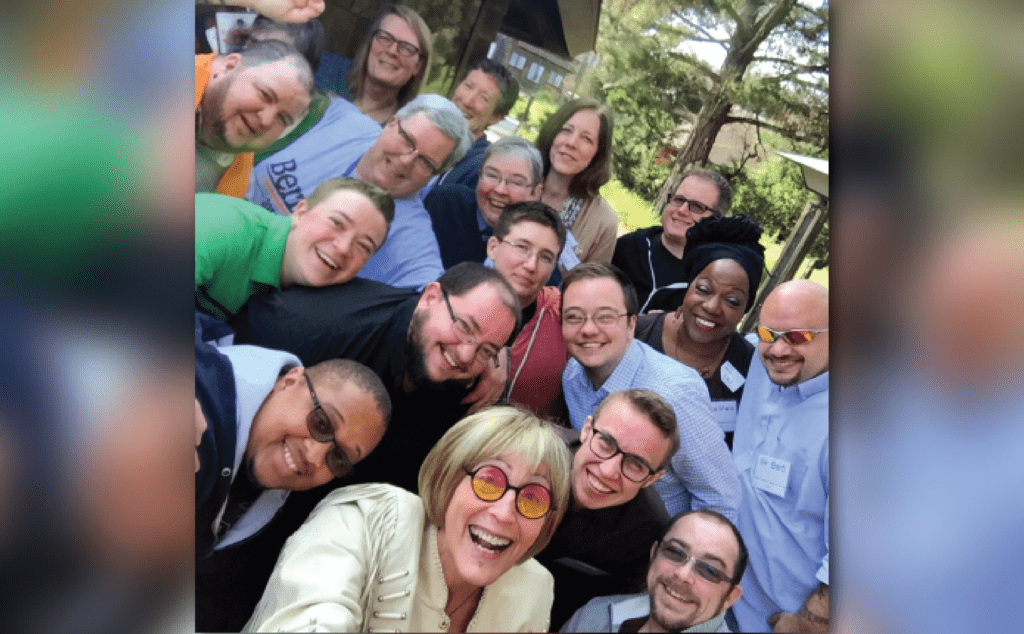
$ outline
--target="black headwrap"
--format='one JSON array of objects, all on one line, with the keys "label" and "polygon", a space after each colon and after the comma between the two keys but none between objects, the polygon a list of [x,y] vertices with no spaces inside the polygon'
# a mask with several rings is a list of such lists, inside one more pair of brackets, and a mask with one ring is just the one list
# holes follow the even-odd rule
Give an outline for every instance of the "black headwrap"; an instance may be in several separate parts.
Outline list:
[{"label": "black headwrap", "polygon": [[698,222],[687,231],[686,244],[682,260],[684,276],[681,281],[691,283],[696,276],[714,261],[721,259],[731,259],[740,264],[747,274],[749,285],[748,299],[745,312],[749,310],[753,305],[764,267],[764,248],[759,241],[763,229],[755,222],[743,215],[720,217],[711,216]]}]

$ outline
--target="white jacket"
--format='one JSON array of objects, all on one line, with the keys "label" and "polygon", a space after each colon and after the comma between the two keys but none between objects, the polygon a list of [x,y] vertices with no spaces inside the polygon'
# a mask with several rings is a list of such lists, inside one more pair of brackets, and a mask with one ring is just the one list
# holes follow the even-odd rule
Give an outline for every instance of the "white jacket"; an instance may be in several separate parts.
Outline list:
[{"label": "white jacket", "polygon": [[[400,488],[385,484],[362,484],[337,489],[323,499],[300,529],[286,543],[261,600],[244,631],[361,631],[366,632],[447,631],[449,621],[444,611],[447,595],[436,547],[437,528],[426,522],[421,498]],[[553,595],[553,578],[545,568],[532,559],[509,570],[484,591],[467,631],[547,631]]]}]

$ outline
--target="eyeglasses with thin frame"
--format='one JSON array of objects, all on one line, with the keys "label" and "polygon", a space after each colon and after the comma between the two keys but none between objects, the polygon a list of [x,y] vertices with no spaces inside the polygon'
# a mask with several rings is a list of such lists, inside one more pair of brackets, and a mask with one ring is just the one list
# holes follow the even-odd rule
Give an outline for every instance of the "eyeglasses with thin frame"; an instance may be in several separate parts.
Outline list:
[{"label": "eyeglasses with thin frame", "polygon": [[517,255],[527,260],[531,258],[536,254],[538,262],[545,266],[553,267],[556,262],[555,256],[551,253],[547,251],[536,251],[528,244],[521,242],[513,242],[509,240],[501,239],[500,242],[508,245],[513,248]]},{"label": "eyeglasses with thin frame", "polygon": [[666,202],[667,206],[681,207],[687,204],[690,211],[700,214],[707,214],[720,215],[716,209],[696,200],[687,198],[679,194],[668,194]]},{"label": "eyeglasses with thin frame", "polygon": [[403,56],[407,58],[422,56],[420,49],[416,46],[410,43],[398,39],[388,32],[382,29],[377,29],[372,35],[375,41],[386,49],[391,47],[391,45],[396,44],[398,52]]},{"label": "eyeglasses with thin frame", "polygon": [[472,332],[467,322],[455,314],[451,305],[447,291],[443,288],[441,290],[443,299],[453,323],[454,329],[460,340],[465,343],[473,345],[477,345],[476,356],[481,362],[486,363],[491,362],[497,369],[500,365],[497,352],[491,350],[484,347],[484,344],[478,344],[476,336]]},{"label": "eyeglasses with thin frame", "polygon": [[440,168],[434,164],[431,160],[417,149],[415,140],[403,127],[400,119],[396,116],[394,119],[396,123],[399,134],[403,141],[406,148],[405,154],[415,154],[414,161],[431,174],[436,174],[440,172]]},{"label": "eyeglasses with thin frame", "polygon": [[481,181],[495,187],[504,182],[509,190],[514,190],[523,193],[528,192],[531,187],[529,182],[519,176],[505,177],[497,170],[490,167],[486,167],[481,171],[480,178]]},{"label": "eyeglasses with thin frame", "polygon": [[311,437],[318,442],[325,443],[332,443],[333,447],[327,452],[326,459],[327,465],[334,477],[341,478],[350,474],[353,470],[353,465],[344,451],[336,442],[333,426],[326,412],[319,402],[308,374],[303,373],[314,405],[313,410],[307,415],[306,422]]},{"label": "eyeglasses with thin frame", "polygon": [[515,491],[515,507],[522,516],[528,519],[539,519],[545,516],[552,508],[552,495],[549,489],[538,483],[532,483],[517,487],[509,484],[507,475],[500,467],[493,465],[485,465],[473,470],[463,466],[464,471],[471,477],[471,487],[475,495],[481,500],[487,502],[495,502],[501,499],[508,490]]},{"label": "eyeglasses with thin frame", "polygon": [[674,541],[660,542],[656,551],[658,555],[681,567],[692,561],[694,572],[703,579],[712,583],[733,582],[729,576],[706,561],[694,558]]},{"label": "eyeglasses with thin frame", "polygon": [[637,455],[623,451],[614,437],[597,429],[592,424],[592,433],[589,443],[590,450],[598,457],[604,460],[610,459],[619,454],[623,456],[620,465],[620,469],[624,477],[636,483],[642,483],[657,471],[644,459]]},{"label": "eyeglasses with thin frame", "polygon": [[765,343],[774,343],[777,339],[781,337],[790,345],[800,345],[810,342],[817,334],[828,332],[828,329],[819,330],[799,329],[794,329],[783,331],[776,331],[766,327],[758,325],[756,329],[759,340]]},{"label": "eyeglasses with thin frame", "polygon": [[613,326],[623,317],[627,317],[629,312],[619,313],[609,309],[599,311],[593,315],[587,315],[579,311],[568,311],[563,316],[563,324],[572,327],[583,327],[587,320],[591,319],[598,327],[605,328]]}]

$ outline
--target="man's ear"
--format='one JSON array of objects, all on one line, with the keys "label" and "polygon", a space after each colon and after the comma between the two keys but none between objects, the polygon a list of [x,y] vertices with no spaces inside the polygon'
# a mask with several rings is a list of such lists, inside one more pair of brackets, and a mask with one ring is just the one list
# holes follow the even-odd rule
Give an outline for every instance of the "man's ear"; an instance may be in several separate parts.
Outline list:
[{"label": "man's ear", "polygon": [[439,283],[435,281],[427,285],[421,294],[417,307],[429,307],[442,300],[442,296],[441,287]]},{"label": "man's ear", "polygon": [[293,218],[297,218],[305,214],[310,209],[306,199],[301,199],[295,206],[292,213]]},{"label": "man's ear", "polygon": [[492,235],[488,239],[486,245],[486,249],[487,257],[494,261],[494,252],[497,248],[501,241],[496,237]]},{"label": "man's ear", "polygon": [[742,587],[738,584],[733,586],[727,595],[723,608],[723,610],[730,608],[733,605],[740,599],[743,593]]},{"label": "man's ear", "polygon": [[233,53],[228,55],[217,55],[211,62],[210,68],[211,74],[211,78],[216,78],[225,73],[230,71],[239,65],[242,57],[237,53]]},{"label": "man's ear", "polygon": [[651,475],[645,483],[641,485],[641,488],[647,488],[655,482],[659,480],[665,472],[665,469],[660,469]]},{"label": "man's ear", "polygon": [[305,372],[305,368],[301,366],[294,366],[282,375],[276,380],[272,391],[278,391],[290,387],[302,379]]},{"label": "man's ear", "polygon": [[650,556],[650,562],[653,563],[656,557],[657,549],[660,543],[656,541],[651,545]]},{"label": "man's ear", "polygon": [[[543,180],[533,188],[531,195],[532,197],[528,200],[534,201],[538,201],[541,199],[543,192]],[[557,213],[561,210],[556,210]]]},{"label": "man's ear", "polygon": [[635,331],[637,320],[637,315],[633,315],[627,318],[627,326],[629,333],[628,339],[633,339],[635,335]]}]

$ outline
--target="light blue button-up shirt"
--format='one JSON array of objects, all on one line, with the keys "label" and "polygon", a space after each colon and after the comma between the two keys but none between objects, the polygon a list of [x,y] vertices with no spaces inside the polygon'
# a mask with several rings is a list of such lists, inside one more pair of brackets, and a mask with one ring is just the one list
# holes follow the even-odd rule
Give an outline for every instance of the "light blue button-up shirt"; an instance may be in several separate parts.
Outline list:
[{"label": "light blue button-up shirt", "polygon": [[634,339],[607,381],[597,389],[593,387],[583,366],[575,359],[570,359],[563,374],[563,387],[573,429],[579,430],[600,401],[609,394],[628,389],[646,389],[659,394],[674,409],[679,430],[680,448],[672,458],[666,472],[654,485],[670,515],[683,511],[708,508],[719,512],[735,521],[742,491],[723,433],[711,415],[709,394],[705,382],[695,370]]},{"label": "light blue button-up shirt", "polygon": [[820,582],[828,584],[829,479],[828,372],[784,389],[770,381],[759,355],[755,355],[751,363],[743,396],[739,408],[733,444],[733,458],[743,486],[743,497],[737,525],[749,552],[749,565],[741,583],[743,595],[732,609],[741,631],[760,632],[771,631],[766,618],[778,611],[796,613]]}]

